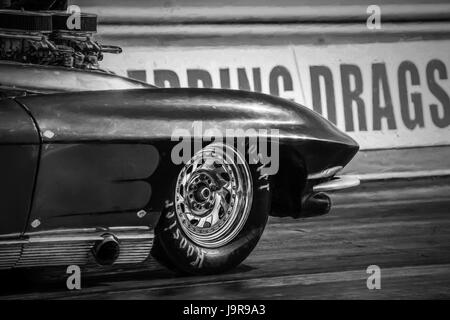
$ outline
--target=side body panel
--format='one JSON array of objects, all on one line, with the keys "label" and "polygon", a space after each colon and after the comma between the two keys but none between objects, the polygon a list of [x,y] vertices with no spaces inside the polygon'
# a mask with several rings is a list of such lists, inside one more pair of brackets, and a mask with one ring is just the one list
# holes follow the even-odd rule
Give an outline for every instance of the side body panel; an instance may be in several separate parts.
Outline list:
[{"label": "side body panel", "polygon": [[19,104],[12,100],[4,99],[0,101],[0,237],[11,236],[19,236],[23,232],[26,225],[31,204],[35,177],[36,173],[39,153],[39,135],[31,117],[27,113]]},{"label": "side body panel", "polygon": [[63,228],[93,228],[121,226],[149,226],[151,219],[150,213],[152,209],[149,202],[156,187],[150,180],[159,163],[159,155],[157,149],[151,145],[135,144],[129,143],[125,144],[115,143],[107,144],[90,143],[50,144],[43,144],[39,173],[37,178],[36,191],[30,221],[38,219],[40,223],[39,227],[35,229],[28,225],[27,231],[39,231]]}]

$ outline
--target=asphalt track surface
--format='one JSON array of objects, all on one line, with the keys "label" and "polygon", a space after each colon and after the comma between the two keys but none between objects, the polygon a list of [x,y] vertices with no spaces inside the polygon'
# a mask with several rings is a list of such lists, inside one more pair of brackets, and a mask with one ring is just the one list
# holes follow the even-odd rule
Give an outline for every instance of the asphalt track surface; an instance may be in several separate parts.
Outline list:
[{"label": "asphalt track surface", "polygon": [[[366,183],[351,191],[334,195],[334,207],[329,215],[302,220],[271,218],[263,236],[256,249],[244,263],[230,273],[215,276],[199,277],[184,277],[175,275],[153,262],[129,267],[103,269],[89,268],[82,269],[82,289],[78,291],[67,291],[65,269],[25,270],[1,272],[0,298],[7,299],[239,299],[449,299],[450,292],[450,178],[434,178],[436,179],[387,181]],[[378,265],[381,269],[381,290],[368,290],[366,284],[367,276],[366,270],[369,265]]]}]

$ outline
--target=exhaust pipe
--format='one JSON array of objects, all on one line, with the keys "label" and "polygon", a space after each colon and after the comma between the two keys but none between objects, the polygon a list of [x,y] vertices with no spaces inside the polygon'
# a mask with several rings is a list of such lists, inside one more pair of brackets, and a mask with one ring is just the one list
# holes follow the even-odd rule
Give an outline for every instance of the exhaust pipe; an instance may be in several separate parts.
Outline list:
[{"label": "exhaust pipe", "polygon": [[104,234],[102,240],[96,242],[92,250],[93,251],[93,255],[97,263],[102,266],[107,266],[112,265],[116,261],[119,256],[120,252],[120,247],[119,243],[117,239],[114,235],[110,234]]},{"label": "exhaust pipe", "polygon": [[307,196],[302,202],[302,208],[301,212],[299,216],[303,218],[310,217],[318,216],[326,214],[330,211],[331,207],[331,201],[330,197],[326,194],[322,192],[318,193],[314,193]]}]

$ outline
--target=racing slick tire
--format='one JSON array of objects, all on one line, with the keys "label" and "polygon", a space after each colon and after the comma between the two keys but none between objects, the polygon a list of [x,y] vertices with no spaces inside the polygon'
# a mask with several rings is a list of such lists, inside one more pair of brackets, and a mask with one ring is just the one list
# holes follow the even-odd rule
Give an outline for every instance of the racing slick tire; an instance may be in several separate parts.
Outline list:
[{"label": "racing slick tire", "polygon": [[182,168],[167,199],[160,219],[155,229],[155,238],[152,254],[160,263],[178,273],[196,275],[215,274],[225,272],[239,265],[254,249],[264,230],[270,210],[271,200],[270,175],[263,175],[263,164],[249,164],[236,148],[223,143],[214,143],[205,147],[194,155]]}]

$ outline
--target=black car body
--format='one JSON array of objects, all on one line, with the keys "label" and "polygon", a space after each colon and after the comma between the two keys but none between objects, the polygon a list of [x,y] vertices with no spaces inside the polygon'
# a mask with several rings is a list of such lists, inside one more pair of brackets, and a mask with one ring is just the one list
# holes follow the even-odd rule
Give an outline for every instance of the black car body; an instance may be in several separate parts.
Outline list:
[{"label": "black car body", "polygon": [[[270,214],[278,216],[305,217],[329,212],[330,201],[322,192],[357,185],[357,179],[337,178],[335,174],[348,163],[358,150],[358,144],[328,121],[309,109],[287,100],[259,93],[233,90],[178,88],[159,88],[101,71],[86,71],[0,61],[0,86],[4,96],[0,101],[0,268],[25,267],[29,266],[83,264],[95,259],[101,264],[141,262],[149,256],[154,238],[154,232],[183,164],[174,164],[170,156],[175,143],[172,138],[174,128],[191,128],[194,121],[201,121],[205,128],[238,129],[270,130],[277,133],[280,163],[278,172],[270,178]],[[100,252],[99,247],[109,241],[113,244],[113,255]],[[170,257],[172,262],[180,258]]]}]

